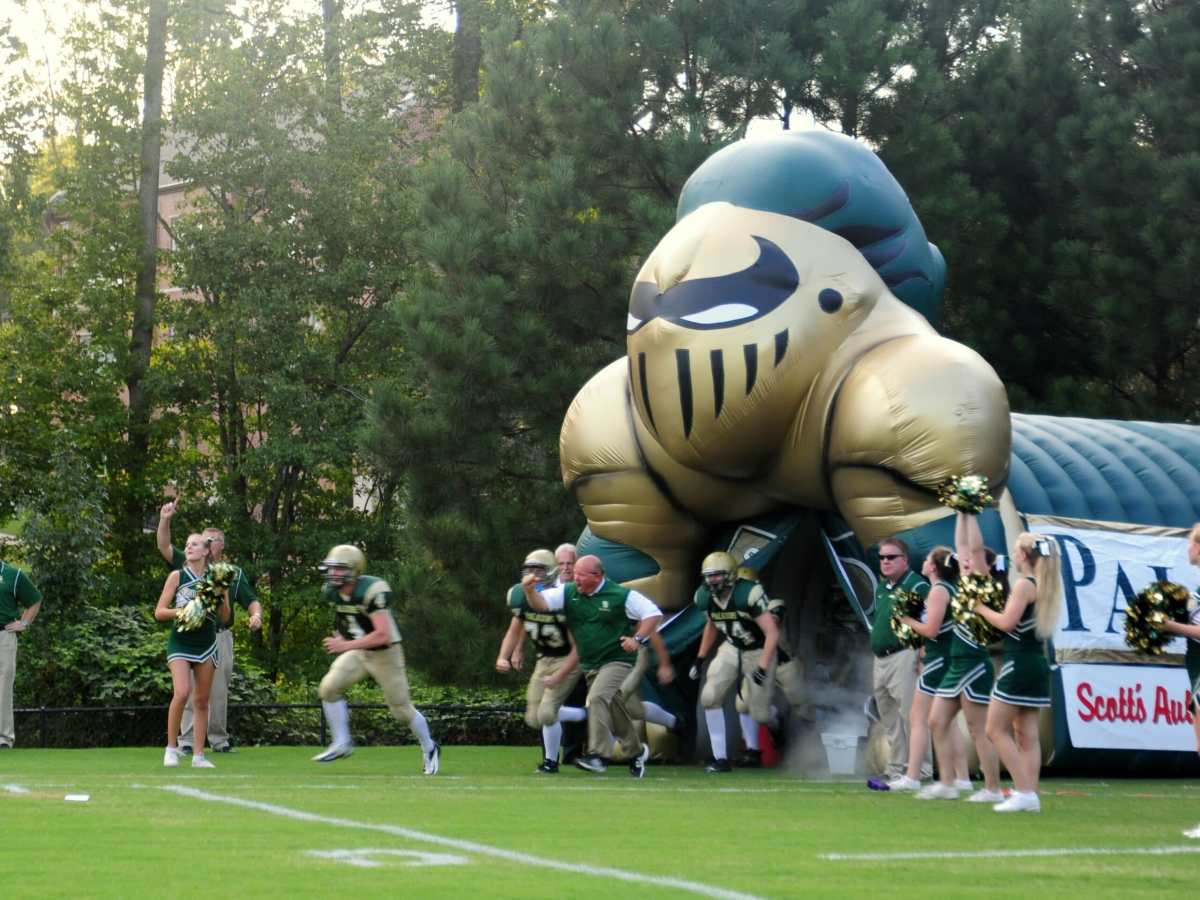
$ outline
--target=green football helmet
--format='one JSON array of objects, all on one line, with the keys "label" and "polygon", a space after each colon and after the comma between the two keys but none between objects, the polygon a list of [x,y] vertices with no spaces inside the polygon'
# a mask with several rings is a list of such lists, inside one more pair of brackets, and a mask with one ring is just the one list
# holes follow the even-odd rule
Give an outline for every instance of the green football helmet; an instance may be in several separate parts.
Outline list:
[{"label": "green football helmet", "polygon": [[318,568],[323,575],[327,586],[337,589],[355,581],[364,573],[366,561],[365,556],[360,549],[352,545],[337,545],[330,550]]},{"label": "green football helmet", "polygon": [[[701,570],[706,585],[712,593],[719,594],[732,585],[736,577],[737,563],[730,553],[722,551],[716,551],[705,557],[702,563]],[[720,581],[710,581],[708,577],[717,575],[722,576]]]}]

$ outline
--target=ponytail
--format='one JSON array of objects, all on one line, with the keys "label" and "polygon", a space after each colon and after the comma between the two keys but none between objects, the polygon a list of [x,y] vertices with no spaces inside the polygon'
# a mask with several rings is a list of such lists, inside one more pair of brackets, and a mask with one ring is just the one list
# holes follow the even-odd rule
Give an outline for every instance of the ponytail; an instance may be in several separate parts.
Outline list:
[{"label": "ponytail", "polygon": [[1023,552],[1032,564],[1036,585],[1035,628],[1038,639],[1045,640],[1052,635],[1061,614],[1061,567],[1059,549],[1056,541],[1046,536],[1026,532],[1018,536],[1015,546]]}]

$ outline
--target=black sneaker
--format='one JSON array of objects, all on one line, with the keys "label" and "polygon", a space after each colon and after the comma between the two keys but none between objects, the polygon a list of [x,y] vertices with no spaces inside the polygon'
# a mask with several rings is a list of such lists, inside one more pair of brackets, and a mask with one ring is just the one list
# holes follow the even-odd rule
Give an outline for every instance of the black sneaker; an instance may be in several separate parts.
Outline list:
[{"label": "black sneaker", "polygon": [[740,768],[762,768],[762,755],[761,750],[755,749],[747,749],[736,759],[736,765]]},{"label": "black sneaker", "polygon": [[537,767],[536,772],[544,774],[557,774],[559,771],[559,763],[555,760],[547,758]]},{"label": "black sneaker", "polygon": [[629,769],[632,777],[640,779],[644,777],[645,773],[645,766],[650,754],[650,749],[648,744],[643,743],[639,753],[630,764]]},{"label": "black sneaker", "polygon": [[234,752],[233,746],[229,741],[219,746],[213,748],[213,751],[217,753],[230,753]]},{"label": "black sneaker", "polygon": [[182,755],[192,755],[193,751],[192,747],[188,745],[184,745],[180,744],[178,748],[178,752]]},{"label": "black sneaker", "polygon": [[575,766],[590,772],[597,773],[602,773],[607,771],[607,767],[604,761],[596,756],[587,755],[578,757],[574,762]]},{"label": "black sneaker", "polygon": [[730,773],[733,769],[727,758],[716,758],[711,760],[704,766],[704,771],[711,774],[726,773]]}]

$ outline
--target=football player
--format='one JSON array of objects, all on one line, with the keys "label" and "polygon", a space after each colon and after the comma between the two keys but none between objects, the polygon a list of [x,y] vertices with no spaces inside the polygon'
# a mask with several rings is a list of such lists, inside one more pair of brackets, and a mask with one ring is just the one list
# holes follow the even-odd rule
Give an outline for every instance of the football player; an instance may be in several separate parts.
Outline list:
[{"label": "football player", "polygon": [[780,647],[779,620],[783,613],[782,601],[769,599],[761,584],[752,578],[740,577],[733,557],[728,552],[714,552],[704,558],[701,569],[704,582],[695,592],[693,604],[707,616],[699,650],[699,658],[689,674],[694,679],[699,678],[701,666],[720,640],[724,638],[708,668],[701,694],[713,755],[704,769],[711,773],[724,773],[733,770],[728,758],[723,702],[745,676],[747,691],[739,690],[737,702],[748,752],[740,763],[752,766],[761,765],[757,739],[758,723],[768,724],[775,721],[778,711],[771,704],[771,694],[776,683],[795,707],[802,699],[799,685],[786,654]]},{"label": "football player", "polygon": [[325,580],[322,596],[335,607],[335,633],[322,641],[326,651],[337,656],[321,683],[319,691],[325,715],[332,733],[332,742],[326,750],[313,757],[314,761],[329,762],[352,754],[348,706],[343,695],[347,688],[370,675],[382,689],[392,715],[399,720],[407,722],[419,741],[422,750],[424,775],[437,775],[440,764],[440,747],[432,738],[425,718],[411,703],[400,633],[391,610],[392,590],[385,580],[364,574],[366,559],[361,550],[351,545],[339,545],[332,548],[319,568]]},{"label": "football player", "polygon": [[[521,583],[517,583],[508,590],[506,600],[513,617],[502,643],[495,667],[498,672],[505,673],[523,669],[522,643],[527,632],[535,648],[537,659],[527,688],[525,720],[530,727],[542,729],[544,757],[536,771],[545,774],[555,774],[559,768],[559,754],[563,732],[562,721],[584,721],[587,710],[563,705],[580,678],[578,658],[567,632],[565,615],[561,612],[539,612],[528,607]],[[537,549],[528,554],[521,569],[522,577],[531,573],[535,580],[535,589],[539,591],[555,584],[556,559],[547,549]]]}]

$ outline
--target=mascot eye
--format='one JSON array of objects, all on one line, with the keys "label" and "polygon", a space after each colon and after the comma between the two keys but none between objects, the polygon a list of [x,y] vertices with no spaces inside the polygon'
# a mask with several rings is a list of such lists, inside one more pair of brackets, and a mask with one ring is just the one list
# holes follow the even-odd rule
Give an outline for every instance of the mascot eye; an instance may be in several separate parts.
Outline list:
[{"label": "mascot eye", "polygon": [[818,296],[818,301],[822,310],[827,313],[833,313],[839,310],[843,303],[843,295],[838,291],[831,288],[826,288],[821,290]]}]

